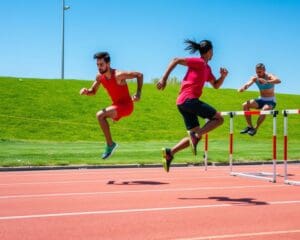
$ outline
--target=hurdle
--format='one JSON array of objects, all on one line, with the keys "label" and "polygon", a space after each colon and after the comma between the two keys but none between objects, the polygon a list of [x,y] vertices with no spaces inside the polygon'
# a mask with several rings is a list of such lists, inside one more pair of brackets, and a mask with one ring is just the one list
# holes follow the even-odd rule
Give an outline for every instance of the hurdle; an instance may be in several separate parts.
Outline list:
[{"label": "hurdle", "polygon": [[284,131],[284,145],[283,143],[284,151],[283,149],[284,157],[284,182],[285,184],[296,185],[300,185],[300,181],[296,181],[288,180],[288,169],[287,171],[288,166],[286,165],[288,165],[287,160],[288,162],[288,115],[291,114],[300,114],[300,109],[290,109],[286,110],[283,110],[282,113],[284,117],[284,125],[283,123]]},{"label": "hurdle", "polygon": [[[278,114],[278,110],[262,110],[260,111],[245,111],[225,112],[221,112],[222,117],[223,116],[229,116],[230,118],[229,140],[229,157],[230,175],[234,176],[238,176],[254,178],[262,180],[266,180],[275,183],[277,174],[276,175],[277,144],[277,135],[276,137],[277,131],[277,123],[276,118]],[[234,116],[238,116],[239,115],[272,115],[273,117],[273,135],[272,139],[273,151],[273,158],[272,162],[273,166],[273,171],[270,173],[264,172],[256,173],[252,173],[234,172],[233,169],[233,152],[234,146],[233,142],[234,136],[234,129],[233,122]]]},{"label": "hurdle", "polygon": [[[208,133],[205,134],[204,150],[204,161],[205,171],[207,171],[208,159]],[[206,124],[208,121],[208,119],[205,119]]]}]

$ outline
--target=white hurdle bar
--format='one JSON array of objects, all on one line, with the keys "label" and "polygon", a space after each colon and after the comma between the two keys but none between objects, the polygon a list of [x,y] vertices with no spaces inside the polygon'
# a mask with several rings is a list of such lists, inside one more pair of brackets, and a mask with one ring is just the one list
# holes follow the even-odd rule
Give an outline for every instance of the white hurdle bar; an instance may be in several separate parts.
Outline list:
[{"label": "white hurdle bar", "polygon": [[[229,145],[229,159],[230,171],[230,175],[235,176],[239,176],[255,178],[263,180],[267,180],[274,183],[276,182],[276,160],[277,158],[276,153],[277,143],[276,128],[277,130],[276,118],[278,114],[278,110],[257,110],[255,111],[245,111],[225,112],[221,112],[222,117],[223,116],[230,116],[230,120]],[[252,173],[233,172],[233,135],[234,131],[233,124],[233,117],[237,115],[273,115],[273,167],[273,171],[272,173],[268,173],[262,172],[258,174],[263,175],[270,175],[270,177],[260,176],[256,174]]]},{"label": "white hurdle bar", "polygon": [[300,181],[295,181],[289,180],[288,181],[287,159],[288,161],[288,115],[291,114],[300,114],[300,109],[287,109],[289,110],[284,110],[282,111],[284,118],[284,152],[284,183],[292,185],[300,185]]}]

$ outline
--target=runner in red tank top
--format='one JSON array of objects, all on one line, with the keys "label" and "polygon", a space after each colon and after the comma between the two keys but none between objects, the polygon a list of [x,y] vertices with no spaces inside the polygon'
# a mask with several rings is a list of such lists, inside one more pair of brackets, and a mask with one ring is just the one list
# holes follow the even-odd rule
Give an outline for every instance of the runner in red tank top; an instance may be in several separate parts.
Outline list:
[{"label": "runner in red tank top", "polygon": [[[110,97],[112,101],[112,105],[106,108],[99,111],[96,115],[102,130],[106,139],[107,144],[104,152],[102,155],[102,160],[110,157],[118,145],[112,140],[112,138],[107,118],[111,118],[115,121],[117,121],[123,117],[128,116],[133,112],[134,106],[133,102],[140,100],[142,87],[143,83],[143,76],[141,73],[132,71],[127,72],[114,69],[110,69],[110,55],[106,52],[95,53],[94,57],[97,61],[97,65],[99,72],[96,77],[96,79],[90,89],[84,88],[80,90],[80,94],[88,96],[95,95],[100,85],[103,85]],[[137,78],[137,92],[131,98],[126,80],[131,79]]]}]

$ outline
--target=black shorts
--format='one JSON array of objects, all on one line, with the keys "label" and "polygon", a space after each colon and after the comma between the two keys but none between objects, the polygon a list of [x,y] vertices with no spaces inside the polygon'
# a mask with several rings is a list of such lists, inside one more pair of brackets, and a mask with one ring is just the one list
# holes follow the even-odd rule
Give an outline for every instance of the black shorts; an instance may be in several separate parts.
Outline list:
[{"label": "black shorts", "polygon": [[272,100],[268,101],[270,100],[266,100],[259,98],[258,99],[254,99],[255,101],[258,105],[258,109],[262,109],[265,105],[268,105],[272,107],[273,110],[276,106],[276,102]]},{"label": "black shorts", "polygon": [[182,115],[186,126],[186,129],[189,130],[199,126],[198,115],[202,118],[206,118],[211,120],[215,115],[217,112],[215,109],[206,103],[201,101],[198,99],[187,99],[183,104],[177,105],[179,111]]}]

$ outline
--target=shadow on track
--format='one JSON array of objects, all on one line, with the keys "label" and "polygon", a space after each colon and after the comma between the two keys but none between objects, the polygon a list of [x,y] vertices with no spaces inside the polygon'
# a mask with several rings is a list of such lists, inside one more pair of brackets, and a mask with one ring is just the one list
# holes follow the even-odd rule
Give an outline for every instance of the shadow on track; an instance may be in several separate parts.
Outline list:
[{"label": "shadow on track", "polygon": [[229,202],[235,204],[239,204],[256,205],[268,205],[268,203],[263,201],[257,201],[256,199],[250,198],[233,198],[222,196],[211,196],[213,197],[203,198],[179,198],[177,199],[184,200],[207,200],[207,199],[219,201],[224,202]]},{"label": "shadow on track", "polygon": [[107,182],[107,184],[118,185],[158,185],[169,184],[169,183],[153,181],[129,181],[117,182],[113,180],[111,180]]}]

